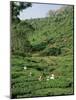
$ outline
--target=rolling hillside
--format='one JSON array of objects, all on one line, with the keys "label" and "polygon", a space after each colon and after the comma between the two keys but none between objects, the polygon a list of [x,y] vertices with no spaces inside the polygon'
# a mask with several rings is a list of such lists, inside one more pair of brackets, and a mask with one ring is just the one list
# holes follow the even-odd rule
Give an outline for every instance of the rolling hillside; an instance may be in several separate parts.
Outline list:
[{"label": "rolling hillside", "polygon": [[[73,92],[73,27],[74,21],[73,16],[74,18],[73,10],[73,6],[66,6],[61,8],[56,11],[49,11],[48,16],[44,18],[31,19],[29,20],[22,21],[18,23],[12,23],[11,30],[11,79],[11,97],[14,98],[28,97],[45,96],[65,95],[73,94],[74,90]],[[54,80],[50,79],[47,79],[47,77],[51,77],[52,73],[54,76]]]}]

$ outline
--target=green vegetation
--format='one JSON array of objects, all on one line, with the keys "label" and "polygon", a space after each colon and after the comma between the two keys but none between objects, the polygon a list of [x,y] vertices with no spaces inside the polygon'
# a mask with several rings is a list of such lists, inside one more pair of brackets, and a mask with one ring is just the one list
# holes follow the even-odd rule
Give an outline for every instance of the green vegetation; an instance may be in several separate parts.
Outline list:
[{"label": "green vegetation", "polygon": [[18,16],[19,14],[20,16],[20,11],[23,11],[21,10],[28,8],[26,7],[31,7],[31,3],[24,2],[20,2],[14,1],[15,2],[11,1],[10,3],[11,9],[11,20],[17,22],[21,21],[20,20]]},{"label": "green vegetation", "polygon": [[[73,94],[73,50],[73,15],[74,17],[73,10],[73,6],[65,6],[67,7],[63,7],[56,11],[50,11],[49,10],[48,17],[43,18],[31,19],[23,21],[17,22],[12,23],[11,28],[11,97],[14,98],[32,97],[41,96],[49,96],[62,95],[66,95]],[[53,74],[54,74],[55,79],[51,79],[47,80],[48,75],[50,78],[52,73]],[[40,77],[41,75],[41,80],[39,79]],[[26,69],[23,68],[26,67]]]}]

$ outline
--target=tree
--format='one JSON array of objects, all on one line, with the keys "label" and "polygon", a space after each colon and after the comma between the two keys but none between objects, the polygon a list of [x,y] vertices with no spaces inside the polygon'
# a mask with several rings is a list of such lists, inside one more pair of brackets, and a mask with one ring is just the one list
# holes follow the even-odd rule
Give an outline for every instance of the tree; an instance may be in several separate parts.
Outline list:
[{"label": "tree", "polygon": [[19,14],[20,16],[20,11],[23,11],[21,10],[28,8],[26,7],[31,7],[31,3],[24,2],[12,1],[11,2],[11,20],[20,20],[18,16]]},{"label": "tree", "polygon": [[11,29],[11,49],[13,53],[18,53],[18,54],[22,53],[26,54],[24,53],[31,51],[31,45],[29,40],[28,39],[28,35],[32,34],[30,33],[34,31],[34,28],[28,23],[25,22],[27,21],[20,21],[20,22],[16,24],[17,23],[13,23]]},{"label": "tree", "polygon": [[18,53],[19,54],[24,53],[30,50],[31,49],[29,49],[31,45],[30,44],[30,43],[27,38],[27,34],[31,32],[29,31],[33,31],[35,29],[31,26],[33,25],[31,25],[27,22],[26,21],[24,22],[25,21],[20,21],[19,17],[18,17],[20,14],[20,12],[29,7],[31,7],[31,3],[23,2],[11,1],[11,8],[10,6],[11,10],[11,22],[12,20],[11,29],[11,49],[13,53]]},{"label": "tree", "polygon": [[55,15],[55,11],[54,10],[50,10],[47,14],[48,17],[54,17]]}]

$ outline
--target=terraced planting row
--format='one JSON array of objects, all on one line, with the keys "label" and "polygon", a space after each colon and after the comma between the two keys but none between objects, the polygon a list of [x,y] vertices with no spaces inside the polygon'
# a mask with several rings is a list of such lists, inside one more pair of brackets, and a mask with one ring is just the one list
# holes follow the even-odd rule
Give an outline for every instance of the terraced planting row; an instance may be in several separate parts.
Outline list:
[{"label": "terraced planting row", "polygon": [[[11,67],[12,65],[11,70],[12,70],[11,75],[11,89],[12,87],[11,91],[12,95],[11,93],[12,98],[29,97],[42,96],[46,96],[61,95],[72,94],[73,92],[73,77],[72,79],[73,73],[73,69],[72,65],[73,67],[72,57],[67,57],[69,56],[63,57],[50,57],[52,56],[48,57],[49,56],[45,57],[17,57],[13,56],[11,62]],[[53,80],[51,79],[47,80],[48,75],[50,78],[51,74],[54,74],[55,78]],[[41,75],[41,79],[39,81],[39,79]],[[23,68],[26,67],[26,69]],[[31,71],[31,75],[30,73]]]}]

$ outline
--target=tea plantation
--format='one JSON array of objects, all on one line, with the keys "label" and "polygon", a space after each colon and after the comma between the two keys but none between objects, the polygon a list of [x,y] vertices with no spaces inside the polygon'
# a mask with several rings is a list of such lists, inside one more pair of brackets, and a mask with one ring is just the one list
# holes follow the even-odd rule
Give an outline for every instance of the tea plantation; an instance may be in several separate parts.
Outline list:
[{"label": "tea plantation", "polygon": [[[74,82],[73,81],[73,72],[74,74],[73,65],[73,15],[74,17],[73,10],[73,6],[67,6],[61,8],[55,12],[54,13],[53,11],[54,15],[49,15],[49,17],[42,18],[32,19],[21,21],[18,23],[12,23],[11,28],[11,98],[15,98],[34,97],[49,96],[64,95],[68,95],[73,94],[74,90],[73,89]],[[53,74],[54,75],[54,79],[51,79],[51,75]]]}]

